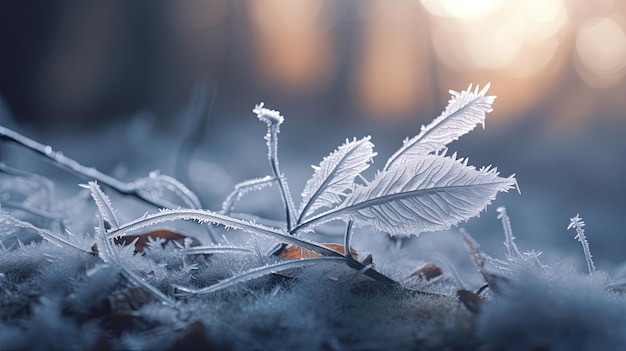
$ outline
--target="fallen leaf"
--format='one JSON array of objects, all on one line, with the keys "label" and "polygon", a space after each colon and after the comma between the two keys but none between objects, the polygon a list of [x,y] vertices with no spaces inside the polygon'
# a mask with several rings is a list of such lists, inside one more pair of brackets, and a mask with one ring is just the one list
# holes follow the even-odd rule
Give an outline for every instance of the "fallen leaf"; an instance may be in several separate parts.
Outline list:
[{"label": "fallen leaf", "polygon": [[[289,245],[283,249],[279,255],[279,257],[290,259],[312,258],[317,257],[322,257],[322,255],[315,252],[298,247],[299,246]],[[323,243],[322,246],[323,246],[341,253],[341,254],[345,254],[344,246],[339,244],[329,243]],[[351,248],[351,255],[355,260],[358,255],[356,251]]]},{"label": "fallen leaf", "polygon": [[[154,239],[159,238],[165,239],[167,241],[175,241],[183,244],[185,239],[189,237],[175,232],[169,229],[158,229],[142,234],[126,236],[114,239],[115,245],[128,245],[136,239],[134,253],[142,252],[144,249],[146,244],[150,238]],[[192,238],[192,246],[196,246],[200,245],[200,242]],[[92,247],[92,251],[97,254],[98,250],[96,243]]]},{"label": "fallen leaf", "polygon": [[442,268],[432,263],[428,263],[415,271],[407,278],[418,277],[424,280],[429,281],[435,278],[442,276],[444,272]]},{"label": "fallen leaf", "polygon": [[480,296],[469,290],[462,289],[457,291],[457,295],[459,299],[468,310],[475,314],[480,313],[481,306],[484,301]]}]

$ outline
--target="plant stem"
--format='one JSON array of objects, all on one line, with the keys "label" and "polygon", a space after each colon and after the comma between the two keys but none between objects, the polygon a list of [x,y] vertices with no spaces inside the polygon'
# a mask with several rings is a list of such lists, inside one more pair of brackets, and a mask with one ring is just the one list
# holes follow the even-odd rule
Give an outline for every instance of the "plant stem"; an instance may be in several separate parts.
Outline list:
[{"label": "plant stem", "polygon": [[511,218],[507,215],[506,208],[503,206],[497,208],[498,215],[497,219],[501,219],[505,236],[505,240],[504,244],[507,250],[507,254],[510,258],[514,256],[517,258],[523,257],[522,256],[514,241],[516,239],[513,235],[510,219]]},{"label": "plant stem", "polygon": [[354,221],[350,220],[347,222],[346,229],[344,239],[344,248],[345,256],[352,259],[351,250],[350,248],[351,238],[353,231],[353,222]]},{"label": "plant stem", "polygon": [[568,229],[574,228],[578,234],[575,237],[582,245],[589,272],[590,276],[595,270],[595,266],[592,259],[592,255],[589,246],[583,227],[585,226],[585,223],[578,213],[576,216],[570,219],[570,224],[568,225]]},{"label": "plant stem", "polygon": [[[0,140],[3,141],[13,142],[28,149],[45,158],[52,161],[54,165],[75,174],[88,180],[95,180],[123,194],[130,195],[139,196],[134,190],[131,183],[125,183],[103,173],[92,167],[87,167],[70,158],[66,157],[61,152],[55,151],[49,146],[40,143],[5,127],[0,126]],[[153,204],[149,199],[141,199]]]},{"label": "plant stem", "polygon": [[[159,208],[175,208],[179,206],[166,200],[148,196],[142,191],[142,184],[146,183],[141,181],[131,182],[123,182],[100,171],[93,167],[87,167],[72,159],[66,156],[61,151],[55,151],[51,146],[40,143],[23,135],[0,125],[0,141],[15,143],[52,162],[53,165],[69,172],[88,181],[95,180],[101,184],[110,188],[123,195],[132,196],[140,200]],[[189,205],[193,206],[201,209],[201,205],[197,197],[181,183],[173,178],[165,176],[161,176],[161,180],[169,183],[187,197],[182,199]],[[207,232],[212,242],[217,243],[216,235],[212,232],[211,228],[207,228]]]},{"label": "plant stem", "polygon": [[279,166],[277,150],[278,150],[278,140],[279,124],[268,124],[268,133],[266,137],[268,140],[268,151],[270,166],[273,175],[278,181],[279,188],[285,208],[287,230],[291,231],[294,221],[295,208],[289,190],[288,185],[283,175],[280,170]]}]

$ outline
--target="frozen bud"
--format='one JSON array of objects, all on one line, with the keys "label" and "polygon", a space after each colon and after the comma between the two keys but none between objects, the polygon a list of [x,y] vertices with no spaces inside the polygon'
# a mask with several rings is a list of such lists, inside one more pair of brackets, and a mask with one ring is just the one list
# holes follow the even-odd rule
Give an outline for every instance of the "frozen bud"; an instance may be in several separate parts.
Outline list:
[{"label": "frozen bud", "polygon": [[284,117],[280,115],[279,111],[268,109],[263,107],[265,103],[261,102],[261,103],[257,104],[253,110],[253,111],[257,116],[260,120],[270,125],[279,125],[283,123]]}]

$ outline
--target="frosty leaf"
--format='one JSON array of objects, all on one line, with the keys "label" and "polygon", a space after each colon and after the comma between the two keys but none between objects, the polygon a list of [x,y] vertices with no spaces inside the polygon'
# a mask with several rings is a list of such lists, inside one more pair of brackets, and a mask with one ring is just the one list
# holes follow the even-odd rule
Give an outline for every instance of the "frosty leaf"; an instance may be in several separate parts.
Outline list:
[{"label": "frosty leaf", "polygon": [[422,232],[441,230],[478,215],[495,197],[496,193],[516,187],[515,177],[501,178],[495,168],[484,168],[479,170],[467,165],[467,160],[458,160],[454,157],[444,157],[437,155],[427,155],[405,163],[397,164],[389,170],[379,172],[370,184],[356,187],[346,200],[336,208],[321,214],[304,223],[295,229],[301,229],[333,219],[352,219],[358,224],[372,224],[377,229],[393,235],[400,234],[412,234],[417,235]]},{"label": "frosty leaf", "polygon": [[370,141],[370,136],[358,140],[354,139],[343,144],[336,150],[323,159],[318,167],[313,166],[315,170],[311,179],[308,180],[302,194],[303,199],[299,211],[299,223],[305,217],[321,207],[331,207],[341,202],[345,197],[347,192],[352,188],[355,178],[362,172],[369,167],[369,163],[376,154],[373,150],[373,145]]},{"label": "frosty leaf", "polygon": [[115,229],[119,228],[119,222],[116,215],[109,198],[101,189],[97,182],[93,181],[89,181],[87,185],[81,184],[79,185],[82,187],[89,190],[92,197],[104,222],[109,226],[109,228]]},{"label": "frosty leaf", "polygon": [[446,147],[446,145],[472,130],[476,125],[480,123],[484,126],[485,114],[492,111],[491,106],[496,96],[484,96],[491,85],[487,84],[480,92],[478,85],[473,92],[471,83],[467,90],[459,92],[450,90],[452,97],[443,113],[427,126],[422,126],[420,134],[410,139],[405,140],[403,146],[389,158],[385,166],[385,170],[389,169],[394,163],[407,161],[413,157],[426,155],[432,152],[438,151]]}]

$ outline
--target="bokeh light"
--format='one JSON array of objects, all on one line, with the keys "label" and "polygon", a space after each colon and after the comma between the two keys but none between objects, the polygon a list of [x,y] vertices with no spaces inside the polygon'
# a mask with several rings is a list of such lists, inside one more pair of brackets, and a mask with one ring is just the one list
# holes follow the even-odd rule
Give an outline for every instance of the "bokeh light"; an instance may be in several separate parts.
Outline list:
[{"label": "bokeh light", "polygon": [[576,66],[579,74],[589,85],[600,87],[605,87],[613,85],[621,81],[626,73],[626,38],[625,29],[622,17],[602,17],[590,19],[584,22],[578,31],[576,37],[576,53],[580,63]]},{"label": "bokeh light", "polygon": [[444,17],[454,17],[460,19],[470,19],[472,20],[479,19],[496,11],[504,2],[503,0],[479,0],[475,1],[457,0],[445,0],[441,1],[433,0],[422,0],[421,2],[428,11],[435,16]]},{"label": "bokeh light", "polygon": [[368,4],[370,16],[365,24],[360,49],[360,59],[357,65],[357,78],[354,83],[359,106],[369,114],[383,118],[407,117],[431,97],[427,88],[430,84],[430,76],[428,72],[428,40],[423,31],[425,18],[416,2],[394,2],[391,6],[385,1],[373,1]]},{"label": "bokeh light", "polygon": [[[49,29],[42,24],[38,36],[7,41],[5,60],[11,61],[3,69],[0,92],[19,115],[41,120],[87,121],[91,118],[105,119],[112,115],[128,115],[142,107],[162,116],[171,116],[186,100],[198,79],[213,79],[227,110],[237,110],[241,97],[267,97],[282,105],[292,102],[307,109],[323,107],[329,119],[341,116],[368,121],[401,123],[419,118],[425,123],[448,98],[448,88],[463,89],[471,82],[482,85],[492,81],[492,92],[499,96],[493,123],[506,123],[539,113],[548,114],[547,125],[556,120],[561,129],[581,127],[581,121],[597,118],[619,118],[624,99],[619,98],[626,84],[626,1],[608,0],[357,0],[265,0],[165,1],[147,8],[141,0],[137,4],[120,2],[58,5]],[[563,105],[574,96],[593,96],[593,103],[575,109],[575,117],[554,107]],[[41,20],[29,27],[6,11],[4,21],[28,34]],[[38,45],[26,61],[18,58],[23,47]],[[21,11],[30,14],[32,10],[23,4]]]},{"label": "bokeh light", "polygon": [[291,1],[270,0],[266,1],[249,1],[249,8],[253,34],[255,38],[254,45],[259,61],[259,76],[287,90],[296,89],[307,90],[314,89],[327,82],[334,66],[334,37],[331,30],[333,24],[333,17],[327,12],[331,10],[330,1],[310,0],[295,0]]}]

